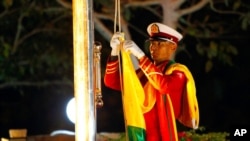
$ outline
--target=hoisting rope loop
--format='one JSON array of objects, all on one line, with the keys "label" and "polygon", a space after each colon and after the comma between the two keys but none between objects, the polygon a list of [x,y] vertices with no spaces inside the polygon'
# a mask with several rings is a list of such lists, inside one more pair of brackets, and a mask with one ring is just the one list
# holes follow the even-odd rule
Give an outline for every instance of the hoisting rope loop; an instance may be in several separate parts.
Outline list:
[{"label": "hoisting rope loop", "polygon": [[[124,116],[125,129],[126,141],[128,141],[127,126],[126,118],[125,118],[124,101],[123,99],[124,95],[123,82],[122,73],[122,69],[121,52],[122,47],[123,49],[123,44],[125,37],[124,38],[124,33],[122,33],[121,28],[121,15],[120,4],[120,0],[115,0],[115,9],[114,26],[114,33],[117,33],[118,32],[119,34],[123,34],[123,38],[122,39],[118,39],[120,40],[119,51],[118,57],[119,65],[119,73],[121,88],[122,102],[123,106]],[[118,25],[118,30],[117,31],[117,27]],[[118,21],[118,24],[117,23]]]},{"label": "hoisting rope loop", "polygon": [[[120,12],[121,14],[120,7],[120,0],[115,0],[115,11],[114,26],[114,34],[115,32],[121,32],[121,20],[120,15],[121,17]],[[116,26],[117,28],[117,21],[118,23],[118,31],[117,31]]]},{"label": "hoisting rope loop", "polygon": [[[118,59],[119,63],[119,75],[120,77],[121,91],[123,97],[123,88],[122,73],[122,68],[121,53],[121,49],[123,48],[124,34],[122,33],[121,28],[121,15],[120,4],[120,0],[115,0],[115,10],[114,25],[114,33],[116,33],[123,34],[123,36],[120,40],[119,38],[120,42],[119,49]],[[117,31],[117,26],[118,26],[118,30]],[[117,24],[118,21],[118,25]]]}]

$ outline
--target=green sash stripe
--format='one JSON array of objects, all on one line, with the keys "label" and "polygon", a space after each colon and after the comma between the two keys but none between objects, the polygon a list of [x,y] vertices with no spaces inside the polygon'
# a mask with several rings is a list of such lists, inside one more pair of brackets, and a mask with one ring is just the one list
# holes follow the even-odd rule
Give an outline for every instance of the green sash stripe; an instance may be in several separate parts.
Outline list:
[{"label": "green sash stripe", "polygon": [[133,126],[129,126],[127,127],[128,131],[127,129],[129,141],[145,141],[146,139],[145,140],[146,134],[146,133],[145,129]]}]

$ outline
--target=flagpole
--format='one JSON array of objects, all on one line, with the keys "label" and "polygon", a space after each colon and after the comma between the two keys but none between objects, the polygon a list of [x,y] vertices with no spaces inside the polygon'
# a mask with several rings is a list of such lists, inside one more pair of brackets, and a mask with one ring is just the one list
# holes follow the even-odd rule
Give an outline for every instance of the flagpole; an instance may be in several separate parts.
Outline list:
[{"label": "flagpole", "polygon": [[73,41],[74,45],[73,50],[74,56],[73,54],[74,64],[74,93],[76,104],[75,106],[76,108],[75,137],[76,141],[95,141],[96,128],[95,107],[94,101],[93,82],[93,77],[91,74],[93,71],[93,34],[94,34],[93,30],[92,17],[92,0],[72,0],[73,12]]}]

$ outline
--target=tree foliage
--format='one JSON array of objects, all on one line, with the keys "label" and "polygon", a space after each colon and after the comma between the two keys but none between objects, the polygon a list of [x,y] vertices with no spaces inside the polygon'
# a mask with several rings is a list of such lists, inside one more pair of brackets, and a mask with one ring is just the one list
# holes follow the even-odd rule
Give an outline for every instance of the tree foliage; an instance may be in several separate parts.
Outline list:
[{"label": "tree foliage", "polygon": [[0,67],[2,68],[0,71],[0,82],[2,83],[2,87],[17,85],[40,85],[47,84],[47,82],[54,83],[69,83],[72,79],[72,19],[71,10],[66,9],[54,1],[47,0],[43,1],[35,0],[29,1],[31,0],[3,0],[1,5],[0,24],[1,29],[0,34]]}]

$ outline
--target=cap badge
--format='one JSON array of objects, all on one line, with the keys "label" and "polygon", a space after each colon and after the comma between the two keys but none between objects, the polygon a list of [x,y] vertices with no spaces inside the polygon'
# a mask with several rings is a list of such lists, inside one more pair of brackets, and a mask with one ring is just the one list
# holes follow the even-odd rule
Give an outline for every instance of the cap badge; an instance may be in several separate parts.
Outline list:
[{"label": "cap badge", "polygon": [[160,33],[159,28],[157,24],[153,24],[151,27],[151,34],[159,33],[159,31]]}]

